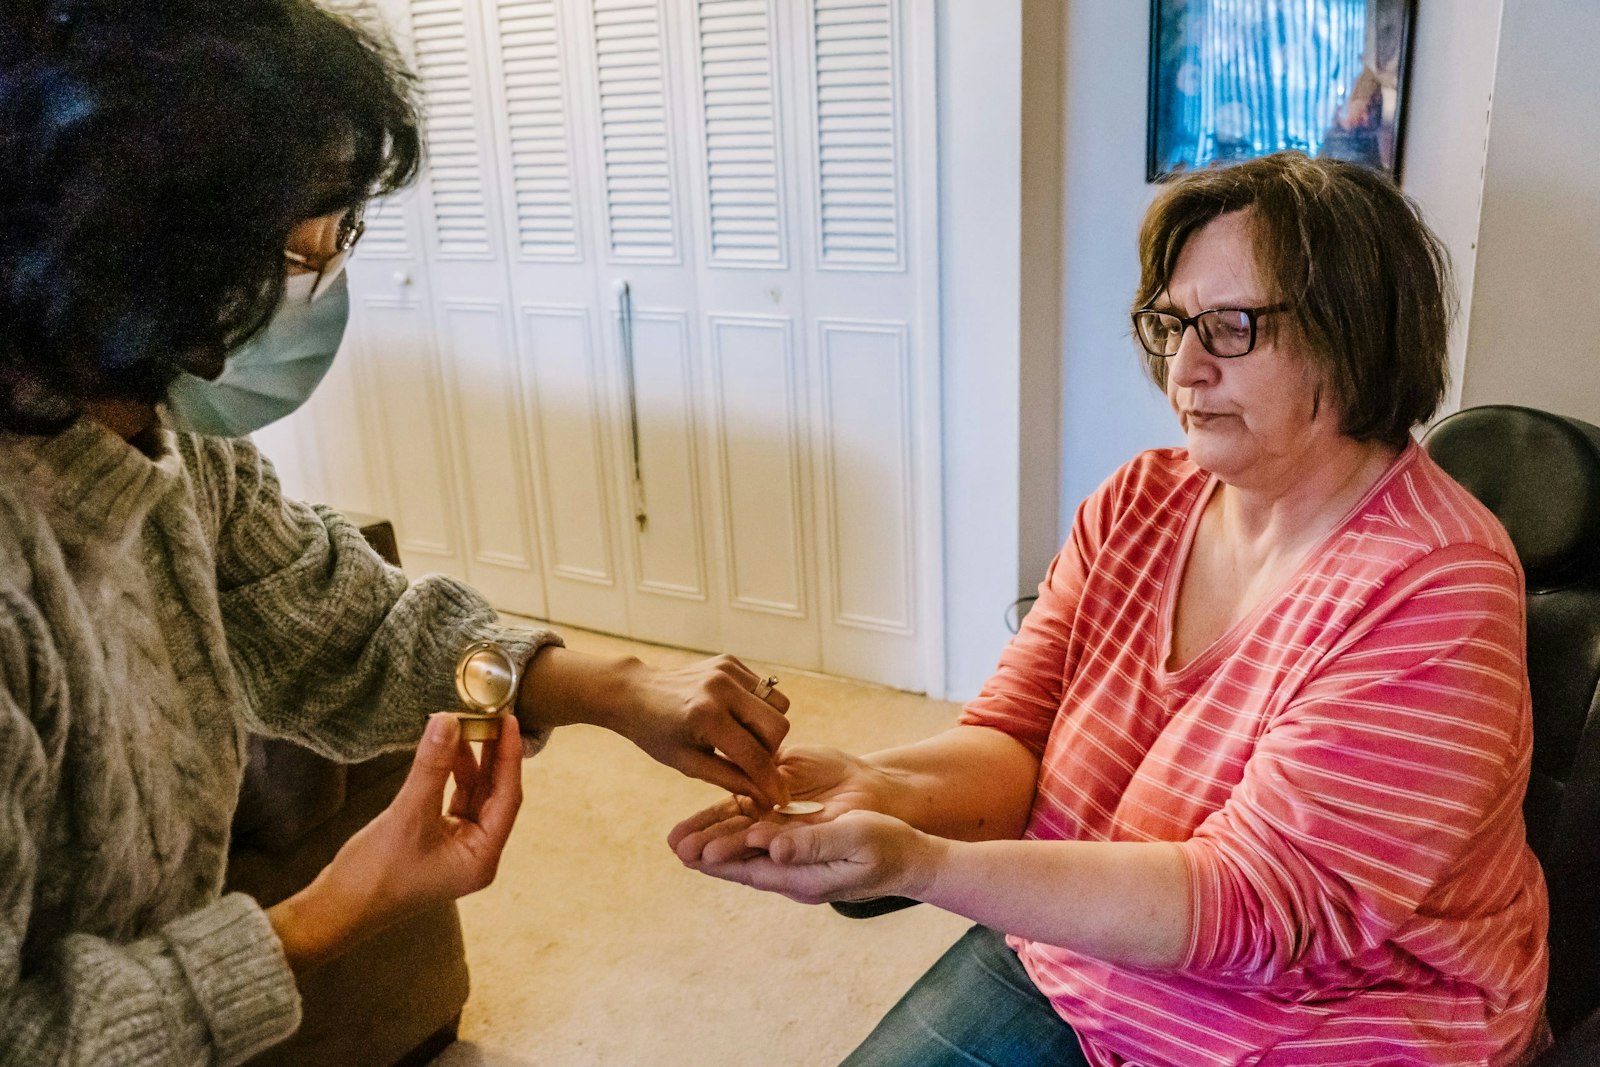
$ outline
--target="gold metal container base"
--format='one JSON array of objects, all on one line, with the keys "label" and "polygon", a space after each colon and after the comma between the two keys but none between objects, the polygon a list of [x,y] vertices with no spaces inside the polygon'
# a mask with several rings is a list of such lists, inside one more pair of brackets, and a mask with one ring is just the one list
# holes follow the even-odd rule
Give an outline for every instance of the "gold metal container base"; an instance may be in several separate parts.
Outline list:
[{"label": "gold metal container base", "polygon": [[502,714],[483,714],[455,712],[461,727],[461,736],[463,740],[480,742],[496,740],[500,737]]}]

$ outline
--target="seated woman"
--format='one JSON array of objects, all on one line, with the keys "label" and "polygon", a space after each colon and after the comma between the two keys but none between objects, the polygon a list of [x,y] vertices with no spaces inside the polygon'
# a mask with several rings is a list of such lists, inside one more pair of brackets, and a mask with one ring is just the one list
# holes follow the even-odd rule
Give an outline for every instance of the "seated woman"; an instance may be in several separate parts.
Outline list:
[{"label": "seated woman", "polygon": [[[772,756],[785,731],[784,698],[731,658],[674,671],[568,653],[550,631],[505,629],[478,594],[440,576],[407,584],[340,515],[282,498],[270,466],[247,441],[173,431],[158,415],[180,373],[213,380],[242,345],[253,344],[250,381],[277,398],[307,391],[294,359],[266,358],[318,346],[337,258],[360,232],[355,215],[368,195],[396,190],[415,174],[420,150],[409,79],[375,38],[306,0],[28,0],[7,9],[0,44],[0,578],[0,1064],[232,1064],[289,1035],[298,1023],[296,974],[413,909],[466,894],[490,881],[520,802],[519,747],[508,716],[479,764],[452,715],[456,662],[474,641],[496,641],[523,671],[514,712],[535,741],[563,722],[588,721],[611,727],[663,762],[769,803],[786,799]],[[392,806],[353,838],[309,888],[270,909],[220,890],[248,729],[296,739],[337,759],[419,744],[411,774]],[[458,783],[448,814],[442,800],[452,773]]]},{"label": "seated woman", "polygon": [[852,1055],[849,1064],[1336,1065],[1519,1064],[1541,1045],[1547,899],[1520,815],[1532,746],[1519,565],[1503,529],[1409,438],[1443,398],[1450,303],[1445,255],[1412,206],[1387,179],[1350,165],[1284,154],[1175,180],[1154,202],[1142,226],[1133,329],[1186,434],[1187,447],[1144,452],[1085,501],[1025,623],[958,727],[924,742],[859,758],[824,749],[791,749],[779,759],[794,796],[823,801],[824,811],[805,819],[758,815],[747,801],[728,801],[680,823],[669,842],[686,865],[807,902],[907,895],[978,920]]}]

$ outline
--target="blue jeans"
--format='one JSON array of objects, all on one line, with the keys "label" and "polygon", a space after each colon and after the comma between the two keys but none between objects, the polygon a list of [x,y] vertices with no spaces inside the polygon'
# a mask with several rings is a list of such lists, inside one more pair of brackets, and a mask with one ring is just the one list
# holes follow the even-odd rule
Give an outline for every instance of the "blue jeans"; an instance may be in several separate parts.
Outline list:
[{"label": "blue jeans", "polygon": [[840,1067],[1089,1067],[1073,1030],[1055,1012],[1047,999],[1039,992],[1001,934],[983,926],[974,926],[917,981]]}]

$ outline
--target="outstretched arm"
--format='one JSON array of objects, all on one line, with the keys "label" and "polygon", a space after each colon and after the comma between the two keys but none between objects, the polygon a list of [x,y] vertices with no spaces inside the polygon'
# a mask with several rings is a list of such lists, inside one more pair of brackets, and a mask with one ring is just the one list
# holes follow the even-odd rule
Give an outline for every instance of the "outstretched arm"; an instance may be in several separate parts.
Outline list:
[{"label": "outstretched arm", "polygon": [[677,669],[652,667],[633,657],[596,657],[557,647],[545,647],[530,662],[516,702],[516,714],[525,730],[543,730],[574,723],[588,723],[609,729],[630,740],[657,761],[734,793],[756,798],[766,808],[788,801],[788,788],[779,775],[773,756],[788,730],[787,697],[774,690],[763,699],[753,694],[760,678],[733,656],[720,656]]},{"label": "outstretched arm", "polygon": [[785,799],[771,756],[787,729],[781,693],[763,701],[751,695],[758,676],[732,657],[720,657],[679,669],[652,668],[631,657],[597,657],[564,650],[553,631],[506,628],[480,595],[457,582],[434,574],[413,582],[375,556],[357,529],[340,515],[284,498],[270,464],[249,442],[178,436],[178,445],[190,452],[202,514],[216,537],[218,584],[230,654],[259,729],[298,740],[336,759],[358,759],[380,748],[414,744],[425,714],[455,706],[454,669],[461,652],[476,640],[495,640],[524,665],[525,678],[515,710],[525,730],[541,733],[564,723],[588,722],[616,730],[659,761],[720,786],[777,803]]},{"label": "outstretched arm", "polygon": [[885,815],[857,811],[828,822],[784,826],[769,820],[752,825],[739,839],[740,850],[719,861],[689,864],[706,873],[809,903],[893,895],[922,900],[1004,932],[1067,948],[1114,963],[1161,968],[1176,966],[1182,959],[1190,936],[1188,872],[1178,844],[1166,843],[989,840],[955,841],[927,834]]},{"label": "outstretched arm", "polygon": [[820,800],[825,808],[812,816],[788,817],[757,810],[747,801],[734,797],[678,824],[668,841],[684,864],[705,873],[812,903],[893,895],[921,900],[1002,930],[1114,961],[1150,966],[1171,966],[1180,959],[1189,931],[1187,871],[1177,844],[1020,841],[1032,803],[1039,763],[1025,746],[1001,731],[971,726],[955,728],[920,743],[856,758],[830,749],[798,748],[784,751],[779,765],[797,798]]}]

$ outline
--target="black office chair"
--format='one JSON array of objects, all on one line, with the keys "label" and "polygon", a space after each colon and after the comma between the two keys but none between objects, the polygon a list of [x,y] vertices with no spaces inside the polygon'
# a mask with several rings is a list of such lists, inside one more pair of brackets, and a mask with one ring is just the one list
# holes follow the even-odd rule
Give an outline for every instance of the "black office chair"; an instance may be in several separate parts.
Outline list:
[{"label": "black office chair", "polygon": [[1423,442],[1435,461],[1493,511],[1509,532],[1524,569],[1527,589],[1528,655],[1534,719],[1533,765],[1524,810],[1530,844],[1543,866],[1549,887],[1551,972],[1547,1009],[1558,1044],[1537,1061],[1537,1067],[1593,1067],[1600,1062],[1600,426],[1528,408],[1496,405],[1464,410],[1438,423]]}]

